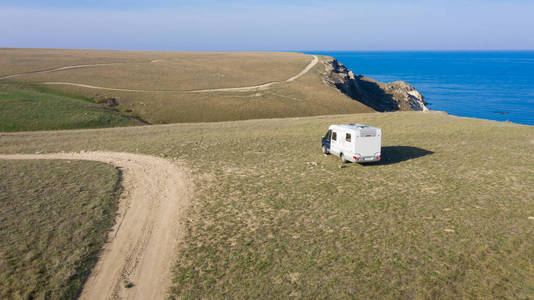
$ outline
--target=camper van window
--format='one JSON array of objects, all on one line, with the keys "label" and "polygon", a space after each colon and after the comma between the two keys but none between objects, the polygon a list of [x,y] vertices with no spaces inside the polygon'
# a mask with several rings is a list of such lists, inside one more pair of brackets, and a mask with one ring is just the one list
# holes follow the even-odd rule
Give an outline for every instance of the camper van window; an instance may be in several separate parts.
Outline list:
[{"label": "camper van window", "polygon": [[330,140],[331,139],[331,135],[332,131],[330,130],[326,133],[325,138],[326,140]]},{"label": "camper van window", "polygon": [[347,142],[351,142],[351,134],[347,133],[346,136],[346,140]]},{"label": "camper van window", "polygon": [[336,132],[332,132],[332,140],[336,141],[337,139],[337,133]]}]

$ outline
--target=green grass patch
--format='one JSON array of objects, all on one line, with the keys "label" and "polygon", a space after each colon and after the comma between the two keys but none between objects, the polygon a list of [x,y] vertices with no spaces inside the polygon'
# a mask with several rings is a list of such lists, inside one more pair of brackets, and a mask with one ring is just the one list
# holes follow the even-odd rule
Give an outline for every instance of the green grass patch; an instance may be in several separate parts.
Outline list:
[{"label": "green grass patch", "polygon": [[0,130],[5,132],[68,129],[95,128],[139,125],[142,123],[130,117],[122,115],[118,112],[107,108],[102,105],[98,105],[87,101],[78,96],[74,97],[63,95],[56,91],[52,92],[46,88],[37,88],[20,84],[16,84],[0,83]]},{"label": "green grass patch", "polygon": [[76,298],[91,269],[95,264],[99,252],[113,223],[118,201],[120,173],[114,168],[103,163],[80,161],[46,160],[18,161],[0,160],[0,299],[71,299]]}]

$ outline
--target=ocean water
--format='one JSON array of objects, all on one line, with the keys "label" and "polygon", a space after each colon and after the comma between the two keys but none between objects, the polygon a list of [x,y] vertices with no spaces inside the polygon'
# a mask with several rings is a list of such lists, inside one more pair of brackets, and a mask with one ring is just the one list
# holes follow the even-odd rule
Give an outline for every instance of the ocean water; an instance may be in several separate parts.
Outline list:
[{"label": "ocean water", "polygon": [[456,52],[307,52],[305,53],[327,55],[334,57],[357,75],[361,74],[383,82],[402,80],[414,85],[425,97],[430,109],[445,111],[450,114],[461,116],[472,117],[534,125],[534,51],[482,51],[478,52],[464,51]]}]

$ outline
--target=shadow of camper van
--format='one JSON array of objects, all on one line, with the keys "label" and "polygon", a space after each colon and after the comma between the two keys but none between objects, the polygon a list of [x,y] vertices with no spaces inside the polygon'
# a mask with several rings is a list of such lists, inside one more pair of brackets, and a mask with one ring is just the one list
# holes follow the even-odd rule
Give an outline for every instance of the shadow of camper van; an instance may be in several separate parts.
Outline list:
[{"label": "shadow of camper van", "polygon": [[388,165],[398,163],[409,160],[419,158],[424,156],[433,154],[434,152],[420,148],[416,147],[408,146],[386,146],[381,148],[382,156],[382,160],[374,163],[370,163],[367,165]]},{"label": "shadow of camper van", "polygon": [[386,146],[382,147],[382,132],[381,128],[373,127],[368,125],[349,123],[351,124],[340,124],[330,125],[326,134],[322,137],[321,142],[322,152],[325,154],[332,154],[340,157],[341,163],[352,162],[370,165],[386,165],[398,163],[428,155],[435,153],[421,148],[410,146]]}]

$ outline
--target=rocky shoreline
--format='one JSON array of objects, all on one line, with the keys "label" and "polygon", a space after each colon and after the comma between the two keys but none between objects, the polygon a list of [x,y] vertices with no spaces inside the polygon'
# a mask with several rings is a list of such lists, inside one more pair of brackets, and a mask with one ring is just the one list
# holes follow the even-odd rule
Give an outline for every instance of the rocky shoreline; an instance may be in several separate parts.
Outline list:
[{"label": "rocky shoreline", "polygon": [[356,75],[342,64],[332,57],[327,57],[321,61],[325,67],[325,72],[323,75],[323,81],[328,85],[336,88],[345,95],[370,107],[379,112],[396,111],[428,111],[424,96],[411,85],[403,81],[397,81],[389,83],[383,83],[361,75]]}]

